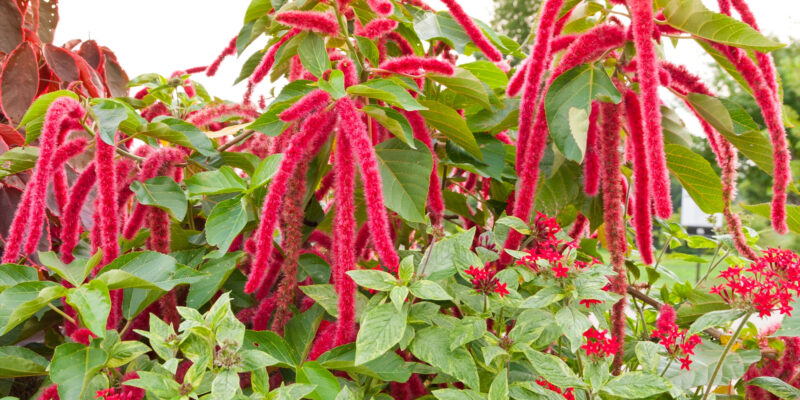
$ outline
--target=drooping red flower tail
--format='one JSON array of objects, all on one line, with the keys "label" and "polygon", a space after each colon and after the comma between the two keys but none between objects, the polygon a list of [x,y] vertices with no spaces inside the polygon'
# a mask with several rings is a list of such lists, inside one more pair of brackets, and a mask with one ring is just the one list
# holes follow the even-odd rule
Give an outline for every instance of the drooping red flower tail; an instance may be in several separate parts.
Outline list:
[{"label": "drooping red flower tail", "polygon": [[[778,101],[780,100],[780,94],[778,86],[778,76],[774,62],[771,54],[755,51],[757,62],[758,60],[758,65],[767,83]],[[757,31],[761,31],[760,30],[755,18],[746,2],[742,0],[731,0],[733,6],[739,14],[743,22],[748,24]]]},{"label": "drooping red flower tail", "polygon": [[339,31],[339,27],[337,19],[332,13],[313,11],[285,11],[275,15],[275,20],[281,24],[302,30],[310,31],[325,34],[332,36],[336,36]]},{"label": "drooping red flower tail", "polygon": [[354,152],[357,156],[361,171],[361,178],[363,183],[365,196],[371,200],[366,204],[370,232],[377,252],[383,264],[391,270],[396,270],[399,265],[399,258],[396,252],[390,235],[390,231],[382,189],[382,185],[376,157],[366,126],[360,117],[354,103],[349,98],[345,97],[336,102],[336,111],[339,118],[339,129],[343,129]]},{"label": "drooping red flower tail", "polygon": [[204,127],[211,124],[215,120],[219,118],[236,116],[241,118],[245,121],[251,121],[259,117],[260,113],[251,106],[239,104],[220,104],[216,105],[209,105],[189,115],[185,120],[199,127]]},{"label": "drooping red flower tail", "polygon": [[351,59],[345,58],[338,63],[337,68],[338,69],[343,72],[345,89],[359,83],[359,78],[356,70],[355,65]]},{"label": "drooping red flower tail", "polygon": [[64,167],[65,163],[73,157],[83,152],[86,148],[88,144],[88,140],[84,137],[80,137],[63,144],[59,147],[54,156],[52,165],[53,185],[53,189],[59,210],[60,214],[63,215],[65,205],[66,205],[69,189]]},{"label": "drooping red flower tail", "polygon": [[644,135],[646,142],[646,152],[649,156],[651,184],[656,215],[661,218],[666,219],[672,215],[672,207],[670,191],[670,181],[664,149],[661,122],[660,102],[657,91],[659,86],[658,61],[652,37],[652,33],[655,26],[653,20],[653,5],[651,0],[628,0],[628,6],[631,12],[632,26],[634,41],[637,52],[637,71],[641,94],[641,113],[643,120]]},{"label": "drooping red flower tail", "polygon": [[388,59],[380,64],[379,69],[403,74],[416,75],[420,75],[426,72],[442,74],[443,75],[453,75],[455,71],[453,65],[439,59],[422,57],[411,55]]},{"label": "drooping red flower tail", "polygon": [[376,13],[381,16],[385,17],[391,15],[393,12],[393,3],[389,0],[367,0],[368,6]]},{"label": "drooping red flower tail", "polygon": [[307,94],[288,108],[279,114],[280,121],[289,122],[303,118],[323,106],[331,100],[331,97],[329,93],[321,89],[315,89]]},{"label": "drooping red flower tail", "polygon": [[591,110],[589,117],[589,127],[587,135],[587,141],[586,152],[583,165],[584,169],[584,193],[589,196],[593,196],[597,195],[599,187],[599,138],[598,127],[599,105],[597,101],[592,103]]},{"label": "drooping red flower tail", "polygon": [[356,32],[357,35],[363,36],[372,39],[377,39],[386,35],[398,27],[398,22],[394,20],[383,18],[376,18],[369,22]]},{"label": "drooping red flower tail", "polygon": [[621,47],[626,41],[625,31],[622,27],[612,24],[603,24],[595,27],[578,36],[570,42],[562,58],[560,59],[557,67],[548,80],[550,82],[563,73],[579,65],[593,60],[604,54],[609,50]]},{"label": "drooping red flower tail", "polygon": [[[463,28],[469,37],[488,59],[496,64],[501,64],[504,62],[502,53],[490,42],[472,19],[455,0],[441,0],[447,7],[453,17]],[[507,63],[504,68],[506,72],[508,69]]]},{"label": "drooping red flower tail", "polygon": [[573,240],[578,241],[584,237],[589,226],[589,221],[587,217],[583,214],[579,213],[576,218],[568,234]]},{"label": "drooping red flower tail", "polygon": [[506,88],[506,95],[509,97],[513,97],[517,95],[523,89],[525,81],[527,74],[527,69],[530,59],[525,59],[517,68],[514,73],[510,78],[508,84]]},{"label": "drooping red flower tail", "polygon": [[115,147],[106,143],[98,137],[96,141],[95,158],[95,167],[98,172],[97,177],[97,197],[95,203],[95,212],[99,217],[100,230],[101,236],[100,247],[103,251],[103,265],[109,263],[119,255],[119,248],[118,237],[119,233],[117,208],[116,171],[113,159]]},{"label": "drooping red flower tail", "polygon": [[74,260],[72,252],[77,244],[80,233],[80,213],[84,205],[92,187],[95,183],[96,179],[95,163],[90,163],[78,177],[74,183],[65,206],[61,219],[62,225],[61,239],[62,243],[60,247],[61,258],[63,262],[68,263]]},{"label": "drooping red flower tail", "polygon": [[347,132],[340,128],[337,138],[334,159],[335,174],[334,193],[335,213],[334,218],[333,241],[333,280],[338,297],[338,310],[339,314],[336,327],[334,347],[352,342],[355,329],[355,284],[346,272],[356,268],[355,240],[355,232],[356,228],[354,199],[355,187],[355,163]]},{"label": "drooping red flower tail", "polygon": [[41,234],[44,215],[46,190],[51,175],[53,160],[57,147],[66,133],[62,133],[62,124],[65,119],[73,120],[81,118],[85,112],[75,99],[68,97],[61,97],[52,102],[46,113],[40,137],[40,154],[33,171],[30,181],[23,194],[5,241],[5,250],[2,260],[3,264],[16,262],[25,238],[26,232],[28,232],[27,243],[25,243],[26,252],[30,253],[34,250]]},{"label": "drooping red flower tail", "polygon": [[279,214],[280,202],[287,190],[289,178],[292,176],[306,149],[322,137],[327,137],[331,127],[327,113],[322,112],[313,115],[306,120],[299,132],[293,136],[285,153],[279,169],[274,176],[262,209],[262,218],[255,234],[255,238],[257,246],[252,268],[245,287],[245,293],[252,293],[258,289],[264,280],[267,264],[273,248],[272,236],[277,224]]},{"label": "drooping red flower tail", "polygon": [[625,109],[628,132],[633,143],[634,157],[634,214],[633,223],[636,233],[636,240],[643,262],[648,265],[653,263],[652,241],[651,188],[649,181],[652,170],[648,170],[649,157],[644,130],[644,120],[642,122],[641,105],[635,92],[628,90],[625,94]]},{"label": "drooping red flower tail", "polygon": [[292,313],[290,306],[294,305],[296,299],[298,262],[301,253],[303,241],[303,222],[305,210],[306,176],[308,169],[309,163],[304,161],[299,164],[293,175],[293,179],[289,182],[282,209],[283,231],[281,244],[284,255],[284,261],[282,266],[283,278],[276,293],[276,306],[275,313],[270,330],[279,334],[283,333],[284,327],[291,317]]},{"label": "drooping red flower tail", "polygon": [[58,393],[58,389],[56,384],[52,384],[43,390],[38,400],[60,400],[59,394]]},{"label": "drooping red flower tail", "polygon": [[214,76],[218,70],[221,63],[226,57],[230,56],[235,54],[236,50],[236,44],[238,36],[232,38],[227,46],[223,50],[217,58],[210,64],[206,70],[206,75],[210,77]]},{"label": "drooping red flower tail", "polygon": [[387,33],[386,38],[391,40],[395,42],[398,46],[402,55],[413,55],[414,51],[413,48],[406,38],[400,34],[396,32],[392,31]]},{"label": "drooping red flower tail", "polygon": [[440,226],[445,209],[444,198],[443,200],[441,185],[438,174],[438,158],[435,153],[431,133],[427,128],[423,117],[416,111],[403,111],[404,116],[407,118],[411,126],[415,138],[421,141],[430,149],[433,161],[433,167],[430,178],[430,182],[427,201],[429,210],[431,214],[431,220],[434,225]]},{"label": "drooping red flower tail", "polygon": [[264,56],[248,80],[248,86],[244,98],[244,104],[249,104],[254,87],[263,80],[272,67],[275,62],[275,56],[280,47],[303,30],[299,28],[292,28],[267,50]]}]

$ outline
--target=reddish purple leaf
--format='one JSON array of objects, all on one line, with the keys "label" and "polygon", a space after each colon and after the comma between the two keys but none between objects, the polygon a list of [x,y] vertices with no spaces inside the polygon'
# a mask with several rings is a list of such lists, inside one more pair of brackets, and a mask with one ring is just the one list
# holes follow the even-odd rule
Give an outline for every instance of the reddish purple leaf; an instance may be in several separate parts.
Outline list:
[{"label": "reddish purple leaf", "polygon": [[110,52],[105,53],[103,70],[106,87],[112,97],[120,97],[128,95],[127,83],[129,82],[129,78],[126,73],[121,67],[113,55],[113,53],[109,54]]},{"label": "reddish purple leaf", "polygon": [[20,121],[36,95],[38,87],[38,66],[35,53],[31,45],[27,42],[23,42],[8,56],[0,74],[0,107],[7,118],[13,122]]},{"label": "reddish purple leaf", "polygon": [[104,85],[102,79],[95,69],[90,66],[82,57],[75,57],[75,60],[78,66],[81,80],[88,93],[92,97],[106,97]]},{"label": "reddish purple leaf", "polygon": [[52,43],[55,29],[59,21],[57,0],[39,0],[39,13],[38,36],[43,43]]},{"label": "reddish purple leaf", "polygon": [[4,124],[0,124],[0,139],[9,147],[13,147],[20,146],[24,145],[24,137],[17,131],[13,127]]},{"label": "reddish purple leaf", "polygon": [[0,52],[5,53],[11,53],[23,40],[23,17],[17,6],[16,2],[12,0],[0,0]]},{"label": "reddish purple leaf", "polygon": [[80,80],[80,72],[77,64],[75,58],[70,51],[50,44],[46,44],[43,52],[45,60],[53,73],[64,83],[68,83]]},{"label": "reddish purple leaf", "polygon": [[91,67],[95,69],[99,69],[103,62],[103,55],[97,43],[93,40],[89,40],[82,43],[78,51],[78,55],[80,55]]}]

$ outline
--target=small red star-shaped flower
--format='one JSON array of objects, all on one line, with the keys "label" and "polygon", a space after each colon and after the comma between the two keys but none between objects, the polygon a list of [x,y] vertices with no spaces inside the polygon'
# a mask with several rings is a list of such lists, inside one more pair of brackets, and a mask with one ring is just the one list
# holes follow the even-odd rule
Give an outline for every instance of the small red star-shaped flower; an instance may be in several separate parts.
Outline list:
[{"label": "small red star-shaped flower", "polygon": [[506,283],[501,283],[497,282],[494,291],[495,292],[499,294],[501,298],[504,297],[505,294],[509,294],[509,291],[506,289],[507,285]]}]

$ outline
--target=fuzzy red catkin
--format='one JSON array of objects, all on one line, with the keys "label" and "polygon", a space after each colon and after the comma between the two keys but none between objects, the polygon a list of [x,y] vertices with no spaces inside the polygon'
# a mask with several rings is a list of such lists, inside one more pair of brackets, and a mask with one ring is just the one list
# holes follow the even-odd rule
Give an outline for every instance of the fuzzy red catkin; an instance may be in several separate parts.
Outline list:
[{"label": "fuzzy red catkin", "polygon": [[265,277],[266,267],[273,248],[272,236],[277,223],[279,213],[280,201],[286,192],[289,179],[293,174],[298,164],[302,159],[307,148],[322,137],[327,137],[330,132],[329,116],[322,112],[313,115],[306,120],[299,133],[292,137],[278,171],[274,176],[262,209],[262,218],[255,234],[257,246],[252,268],[245,286],[245,293],[252,293],[260,287]]},{"label": "fuzzy red catkin", "polygon": [[535,40],[530,53],[526,62],[524,83],[522,88],[523,92],[520,105],[518,142],[517,153],[517,173],[522,174],[522,165],[526,164],[526,158],[530,157],[528,150],[528,144],[532,141],[534,120],[539,94],[539,88],[541,80],[550,52],[550,43],[552,38],[555,21],[562,6],[564,0],[545,0],[543,5],[539,23],[536,31]]},{"label": "fuzzy red catkin", "polygon": [[444,75],[453,75],[455,71],[452,65],[439,59],[422,57],[411,55],[388,59],[379,65],[379,69],[403,74],[416,75],[420,75],[426,72],[432,73],[436,73]]},{"label": "fuzzy red catkin", "polygon": [[335,36],[339,33],[339,27],[337,19],[332,13],[313,11],[285,11],[275,15],[275,20],[281,24],[302,30],[310,31]]},{"label": "fuzzy red catkin", "polygon": [[345,58],[339,62],[337,66],[337,69],[343,72],[344,80],[344,84],[345,88],[352,86],[359,83],[359,80],[355,65],[352,60],[348,58]]},{"label": "fuzzy red catkin", "polygon": [[307,94],[292,105],[279,114],[279,120],[286,122],[290,122],[305,117],[330,101],[331,97],[329,93],[321,89],[315,89]]},{"label": "fuzzy red catkin", "polygon": [[60,400],[60,398],[58,394],[58,389],[56,384],[52,384],[43,390],[38,400]]},{"label": "fuzzy red catkin", "polygon": [[61,257],[63,262],[68,263],[74,259],[72,251],[77,244],[80,232],[80,213],[83,206],[90,191],[96,180],[96,171],[94,167],[94,163],[90,163],[73,184],[61,218],[62,226],[61,238],[62,242],[60,249]]},{"label": "fuzzy red catkin", "polygon": [[424,118],[420,115],[418,111],[402,111],[404,115],[410,123],[415,139],[422,141],[430,150],[433,161],[433,168],[431,172],[427,203],[428,201],[428,207],[431,213],[431,220],[434,225],[441,226],[443,214],[445,210],[445,206],[442,194],[441,185],[438,174],[438,158],[435,153],[431,134],[425,124]]},{"label": "fuzzy red catkin", "polygon": [[469,37],[488,59],[496,64],[504,62],[502,53],[488,40],[480,29],[472,19],[455,0],[441,0],[447,7],[454,19],[462,26]]},{"label": "fuzzy red catkin", "polygon": [[583,238],[586,233],[586,231],[589,227],[589,221],[587,217],[583,214],[579,213],[576,218],[568,234],[572,239],[578,241]]},{"label": "fuzzy red catkin", "polygon": [[334,201],[336,208],[334,218],[333,241],[333,279],[336,291],[339,297],[338,302],[339,315],[336,327],[334,346],[350,343],[353,339],[355,328],[355,284],[346,272],[356,268],[355,239],[355,207],[354,203],[355,183],[355,168],[354,157],[346,132],[341,128],[338,133],[334,157],[335,175],[334,188]]},{"label": "fuzzy red catkin", "polygon": [[376,39],[386,35],[397,28],[398,22],[394,20],[383,18],[376,18],[369,22],[356,32],[357,35],[372,39]]},{"label": "fuzzy red catkin", "polygon": [[650,191],[651,186],[649,182],[651,170],[648,171],[649,157],[644,130],[644,124],[641,113],[641,105],[635,92],[628,90],[624,99],[628,134],[633,143],[634,155],[634,214],[633,223],[636,233],[636,240],[643,262],[649,265],[653,263],[652,240],[652,226],[651,209],[652,195]]},{"label": "fuzzy red catkin", "polygon": [[599,186],[599,172],[598,125],[599,105],[597,101],[593,101],[589,118],[589,127],[587,135],[587,141],[586,152],[583,165],[584,169],[584,193],[589,196],[593,196],[597,195]]},{"label": "fuzzy red catkin", "polygon": [[399,47],[400,51],[403,55],[414,55],[414,49],[405,37],[403,37],[400,33],[392,31],[387,34],[386,38],[391,40],[395,42]]},{"label": "fuzzy red catkin", "polygon": [[623,212],[626,190],[622,185],[623,181],[619,178],[622,164],[621,155],[619,150],[620,144],[620,115],[622,111],[620,106],[610,103],[600,103],[599,109],[600,115],[599,120],[600,176],[604,208],[604,223],[609,251],[611,255],[611,265],[617,269],[624,268],[624,260],[626,249],[625,224]]},{"label": "fuzzy red catkin", "polygon": [[655,49],[655,45],[651,39],[654,28],[653,15],[653,6],[651,0],[629,0],[628,4],[631,14],[634,42],[637,52],[637,69],[641,92],[641,114],[643,119],[644,135],[646,142],[645,152],[650,156],[649,161],[652,191],[656,215],[661,218],[666,219],[672,215],[672,207],[670,189],[670,179],[666,164],[661,123],[660,101],[657,92],[659,84],[658,70],[658,61]]},{"label": "fuzzy red catkin", "polygon": [[269,48],[249,78],[247,90],[244,97],[244,103],[248,104],[254,88],[256,84],[260,83],[271,69],[276,60],[275,59],[276,54],[280,47],[302,31],[298,28],[292,28],[285,34],[274,44]]},{"label": "fuzzy red catkin", "polygon": [[225,58],[236,53],[236,44],[238,36],[232,38],[227,46],[223,50],[217,58],[210,64],[206,70],[206,75],[210,77],[215,75],[218,70],[221,63]]},{"label": "fuzzy red catkin", "polygon": [[68,193],[68,185],[65,173],[63,168],[66,161],[84,151],[88,144],[88,140],[83,137],[72,140],[59,146],[54,155],[52,165],[53,173],[53,188],[60,214],[62,214],[67,201]]},{"label": "fuzzy red catkin", "polygon": [[95,213],[99,215],[100,230],[101,236],[100,241],[103,252],[103,266],[119,256],[119,248],[118,237],[119,233],[117,207],[116,172],[113,159],[115,146],[107,144],[98,138],[95,151],[95,168],[103,173],[97,173],[97,197],[95,203]]},{"label": "fuzzy red catkin", "polygon": [[[776,100],[780,101],[780,95],[778,85],[777,73],[773,58],[770,53],[764,53],[756,51],[756,59],[763,75],[765,80],[776,97]],[[758,24],[748,5],[742,0],[731,0],[733,6],[739,14],[743,22],[748,24],[757,31],[760,31]]]},{"label": "fuzzy red catkin", "polygon": [[523,87],[527,73],[527,69],[530,59],[525,59],[517,68],[514,73],[510,78],[506,90],[506,95],[509,97],[513,97],[517,95]]},{"label": "fuzzy red catkin", "polygon": [[381,16],[390,16],[393,12],[393,3],[389,0],[367,0],[368,6],[376,13]]},{"label": "fuzzy red catkin", "polygon": [[220,104],[207,106],[191,114],[187,117],[186,121],[200,127],[208,125],[218,118],[237,116],[246,121],[250,121],[259,117],[260,113],[250,106],[239,104]]},{"label": "fuzzy red catkin", "polygon": [[339,129],[344,130],[355,155],[357,156],[361,171],[361,178],[364,188],[365,197],[371,199],[367,204],[368,223],[375,248],[382,263],[392,271],[396,270],[399,264],[399,258],[396,252],[391,237],[382,189],[381,177],[378,168],[376,156],[365,125],[359,115],[354,103],[345,96],[336,103],[336,111],[339,118]]}]

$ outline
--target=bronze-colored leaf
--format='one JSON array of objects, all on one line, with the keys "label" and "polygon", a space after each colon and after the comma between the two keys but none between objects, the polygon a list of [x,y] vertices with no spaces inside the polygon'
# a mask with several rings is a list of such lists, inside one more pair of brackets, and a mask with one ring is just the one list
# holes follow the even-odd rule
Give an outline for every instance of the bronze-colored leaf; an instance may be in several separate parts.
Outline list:
[{"label": "bronze-colored leaf", "polygon": [[0,0],[0,52],[5,53],[10,53],[23,41],[23,17],[15,1],[11,0]]},{"label": "bronze-colored leaf", "polygon": [[0,73],[0,107],[7,118],[13,122],[19,122],[27,109],[35,98],[38,87],[38,67],[35,53],[31,45],[24,41],[8,56]]}]

